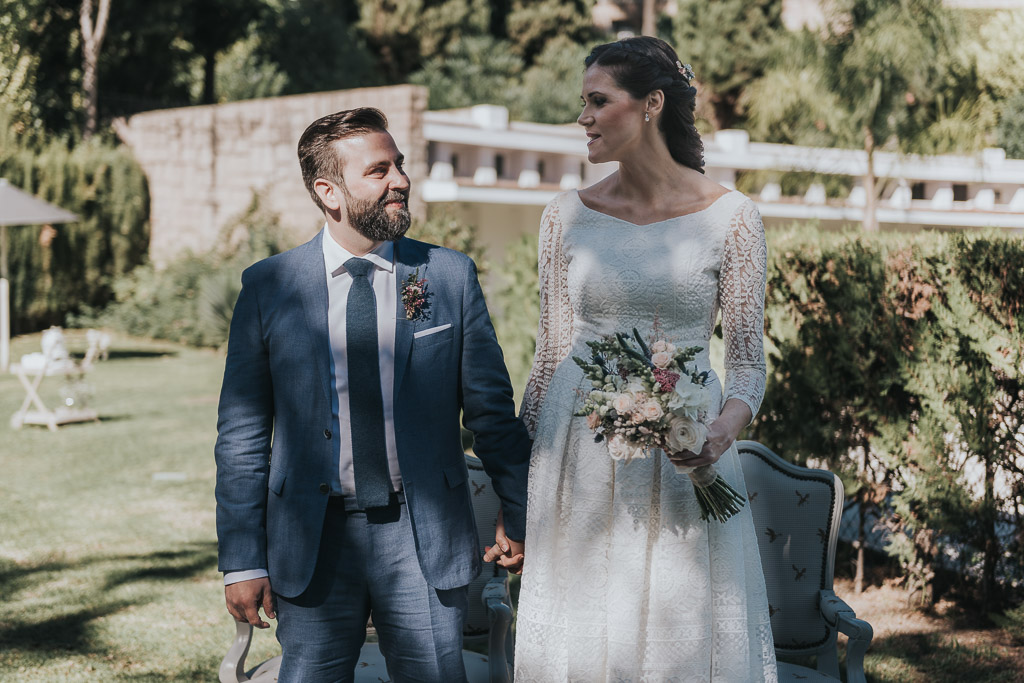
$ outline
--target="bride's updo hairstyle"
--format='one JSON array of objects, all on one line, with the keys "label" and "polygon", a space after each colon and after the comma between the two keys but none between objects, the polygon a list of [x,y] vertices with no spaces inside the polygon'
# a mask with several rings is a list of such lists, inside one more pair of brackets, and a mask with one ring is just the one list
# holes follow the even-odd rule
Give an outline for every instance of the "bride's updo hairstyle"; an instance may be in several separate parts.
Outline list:
[{"label": "bride's updo hairstyle", "polygon": [[655,90],[662,90],[664,94],[664,105],[659,125],[672,157],[676,162],[703,173],[703,145],[695,125],[696,90],[690,83],[673,48],[664,41],[654,37],[642,36],[600,45],[594,48],[585,60],[586,68],[597,65],[609,71],[619,87],[636,99],[642,99]]}]

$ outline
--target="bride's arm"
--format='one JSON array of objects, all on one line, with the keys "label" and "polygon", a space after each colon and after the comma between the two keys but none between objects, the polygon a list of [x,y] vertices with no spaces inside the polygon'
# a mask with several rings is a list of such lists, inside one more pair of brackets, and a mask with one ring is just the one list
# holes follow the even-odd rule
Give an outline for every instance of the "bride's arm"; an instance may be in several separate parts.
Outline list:
[{"label": "bride's arm", "polygon": [[734,215],[726,239],[719,285],[719,290],[725,351],[725,404],[722,412],[734,440],[741,429],[749,424],[757,413],[765,391],[766,367],[763,345],[767,249],[762,219],[754,203],[748,200],[742,203]]},{"label": "bride's arm", "polygon": [[725,400],[720,414],[708,428],[707,441],[698,455],[688,451],[667,454],[675,464],[691,467],[715,463],[737,438],[742,429],[751,422],[759,407],[765,390],[766,367],[763,349],[763,327],[767,258],[767,250],[762,220],[754,203],[746,200],[737,210],[731,221],[726,238],[719,283],[719,295],[725,351]]},{"label": "bride's arm", "polygon": [[572,313],[569,303],[567,283],[567,271],[562,249],[562,225],[558,197],[546,207],[541,219],[538,252],[538,279],[540,299],[540,313],[534,361],[524,393],[521,414],[531,437],[535,437],[540,408],[557,365],[568,354],[572,332]]}]

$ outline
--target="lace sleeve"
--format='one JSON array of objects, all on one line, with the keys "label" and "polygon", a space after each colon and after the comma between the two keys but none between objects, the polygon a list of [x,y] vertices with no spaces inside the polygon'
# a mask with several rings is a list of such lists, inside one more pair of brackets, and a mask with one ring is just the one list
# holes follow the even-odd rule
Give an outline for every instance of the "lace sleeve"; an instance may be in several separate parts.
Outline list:
[{"label": "lace sleeve", "polygon": [[725,351],[725,399],[736,398],[743,400],[750,408],[752,416],[756,415],[765,391],[766,367],[763,347],[764,311],[767,259],[767,249],[762,219],[754,203],[748,200],[742,203],[733,215],[726,238],[720,277],[719,290]]},{"label": "lace sleeve", "polygon": [[521,414],[531,437],[535,437],[540,408],[557,365],[570,351],[572,332],[572,313],[568,296],[567,277],[567,267],[562,248],[562,223],[557,198],[546,207],[541,219],[538,252],[538,278],[540,301],[540,313],[534,361],[524,393]]}]

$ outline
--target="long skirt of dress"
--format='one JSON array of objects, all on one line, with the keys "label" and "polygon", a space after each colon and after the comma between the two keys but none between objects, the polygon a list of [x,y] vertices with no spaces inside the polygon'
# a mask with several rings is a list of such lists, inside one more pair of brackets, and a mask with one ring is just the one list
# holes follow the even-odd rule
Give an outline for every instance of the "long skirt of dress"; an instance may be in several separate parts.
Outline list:
[{"label": "long skirt of dress", "polygon": [[[581,375],[571,363],[563,363],[553,378],[539,418],[529,480],[526,559],[517,617],[515,667],[517,683],[540,681],[592,683],[603,681],[652,682],[656,681],[745,683],[778,680],[764,579],[749,507],[725,523],[702,521],[689,476],[679,474],[662,452],[626,463],[612,461],[604,443],[596,443],[583,418],[573,418]],[[737,491],[745,491],[736,448],[731,446],[715,466]]]}]

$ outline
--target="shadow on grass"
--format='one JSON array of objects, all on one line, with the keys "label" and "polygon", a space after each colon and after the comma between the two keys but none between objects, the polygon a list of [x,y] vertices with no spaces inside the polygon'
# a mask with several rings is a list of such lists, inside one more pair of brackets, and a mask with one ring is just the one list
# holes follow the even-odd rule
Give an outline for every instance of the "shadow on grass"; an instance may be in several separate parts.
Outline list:
[{"label": "shadow on grass", "polygon": [[109,352],[109,360],[142,359],[147,359],[165,357],[178,357],[179,351],[168,349],[156,349],[152,350],[134,349],[114,349]]},{"label": "shadow on grass", "polygon": [[1020,680],[1021,673],[1016,670],[1016,661],[987,646],[964,645],[953,636],[934,633],[900,634],[875,639],[866,657],[865,667],[869,683],[880,683],[899,680],[917,680],[918,675],[935,683],[961,683],[965,681],[985,681],[989,683],[1009,683]]},{"label": "shadow on grass", "polygon": [[133,582],[157,580],[166,581],[185,580],[216,568],[217,558],[217,550],[216,543],[211,542],[206,544],[197,544],[192,549],[183,551],[162,551],[143,556],[134,556],[132,559],[143,565],[110,572],[107,577],[104,590],[110,590],[120,585]]},{"label": "shadow on grass", "polygon": [[[126,609],[148,604],[160,591],[132,591],[133,599],[114,596],[111,591],[128,584],[157,581],[164,582],[185,581],[216,568],[216,543],[191,543],[183,549],[142,554],[97,555],[75,560],[48,560],[32,565],[21,565],[10,562],[0,562],[0,595],[4,596],[7,613],[0,622],[0,649],[11,650],[58,651],[84,653],[104,652],[105,647],[89,638],[90,623]],[[47,584],[54,584],[53,593],[69,596],[59,614],[51,603],[34,610],[30,617],[24,609],[19,616],[17,604],[22,593],[34,596],[47,593]],[[76,586],[72,593],[68,588],[68,584]]]},{"label": "shadow on grass", "polygon": [[28,650],[50,652],[75,652],[81,654],[102,652],[106,649],[93,642],[88,633],[91,623],[95,620],[150,601],[149,599],[132,601],[122,600],[111,601],[95,606],[81,609],[65,614],[33,622],[14,620],[0,623],[0,647],[6,650]]}]

